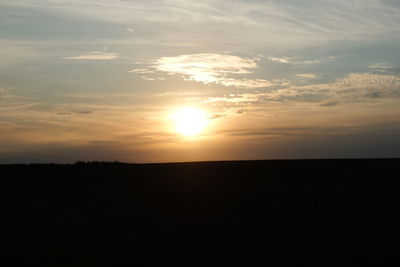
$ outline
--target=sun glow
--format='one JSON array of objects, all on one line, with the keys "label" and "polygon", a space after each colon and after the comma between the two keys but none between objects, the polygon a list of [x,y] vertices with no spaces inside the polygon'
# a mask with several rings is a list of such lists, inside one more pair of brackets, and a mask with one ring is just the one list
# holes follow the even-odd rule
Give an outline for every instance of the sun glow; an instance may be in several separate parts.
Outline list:
[{"label": "sun glow", "polygon": [[199,135],[204,129],[207,126],[208,122],[206,114],[201,110],[197,108],[190,107],[186,107],[177,110],[173,115],[172,119],[173,119],[176,131],[181,134],[187,137],[193,137]]}]

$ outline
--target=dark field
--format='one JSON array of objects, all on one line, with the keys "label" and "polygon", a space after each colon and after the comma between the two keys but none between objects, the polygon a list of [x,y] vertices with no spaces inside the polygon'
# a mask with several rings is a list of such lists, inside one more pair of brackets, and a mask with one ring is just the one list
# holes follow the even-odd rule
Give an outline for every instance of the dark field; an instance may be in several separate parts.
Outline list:
[{"label": "dark field", "polygon": [[18,165],[0,166],[1,176],[0,188],[1,228],[1,241],[6,248],[2,250],[2,261],[8,258],[15,262],[53,266],[87,266],[124,264],[138,266],[291,266],[295,265],[314,266],[389,266],[395,254],[395,245],[389,244],[394,238],[394,222],[390,215],[399,211],[394,204],[398,189],[394,185],[398,177],[399,160],[324,160],[216,162],[136,165],[118,164],[36,165]]}]

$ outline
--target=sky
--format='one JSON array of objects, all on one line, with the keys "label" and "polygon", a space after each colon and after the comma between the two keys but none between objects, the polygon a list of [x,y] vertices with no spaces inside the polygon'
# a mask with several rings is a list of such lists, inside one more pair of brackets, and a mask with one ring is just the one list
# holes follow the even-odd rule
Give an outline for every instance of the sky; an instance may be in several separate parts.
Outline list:
[{"label": "sky", "polygon": [[[90,161],[159,162],[229,160],[330,158],[381,158],[400,157],[400,1],[396,0],[185,0],[0,0],[0,163],[30,163]],[[173,113],[184,107],[192,107],[203,111],[207,118],[207,125],[199,135],[188,137],[179,133],[174,126]]]}]

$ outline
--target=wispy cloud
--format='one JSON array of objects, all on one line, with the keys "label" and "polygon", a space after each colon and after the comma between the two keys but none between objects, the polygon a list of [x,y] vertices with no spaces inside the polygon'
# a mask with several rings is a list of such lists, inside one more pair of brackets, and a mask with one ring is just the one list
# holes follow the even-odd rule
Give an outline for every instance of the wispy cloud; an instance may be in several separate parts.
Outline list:
[{"label": "wispy cloud", "polygon": [[302,74],[296,74],[295,76],[296,78],[305,79],[316,79],[317,77],[317,75],[312,73],[304,73]]},{"label": "wispy cloud", "polygon": [[[275,127],[260,129],[256,131],[252,131],[237,129],[226,132],[227,135],[240,136],[286,136],[331,137],[354,138],[363,137],[367,138],[376,137],[386,137],[388,138],[400,136],[400,131],[399,127],[394,127],[387,123],[364,123],[354,124],[354,127],[349,127],[326,125],[322,125],[310,127]],[[378,126],[383,130],[378,132],[373,130],[379,127],[375,127]]]},{"label": "wispy cloud", "polygon": [[398,65],[393,65],[382,63],[378,63],[380,64],[375,64],[368,66],[368,68],[375,72],[379,73],[392,74],[400,73],[400,66]]},{"label": "wispy cloud", "polygon": [[269,60],[273,62],[283,63],[284,64],[288,64],[292,63],[292,62],[291,58],[287,57],[280,57],[282,58],[276,57],[268,57]]},{"label": "wispy cloud", "polygon": [[10,93],[11,89],[10,87],[5,87],[0,86],[0,98],[11,98],[15,97],[14,95]]},{"label": "wispy cloud", "polygon": [[331,101],[327,102],[320,104],[321,107],[329,107],[336,106],[340,103],[337,101]]},{"label": "wispy cloud", "polygon": [[[225,86],[229,86],[245,88],[258,88],[271,86],[275,83],[264,79],[256,79],[238,78],[234,75],[251,74],[257,67],[256,60],[232,55],[214,54],[197,54],[183,55],[172,57],[162,57],[158,59],[153,67],[156,70],[160,72],[164,72],[170,75],[178,75],[184,77],[185,79],[205,83],[205,84],[214,83]],[[130,72],[141,72],[150,70],[138,70]]]},{"label": "wispy cloud", "polygon": [[[39,1],[19,0],[17,1],[0,1],[0,10],[6,12],[10,7],[17,16],[4,14],[4,30],[19,38],[47,44],[57,41],[79,43],[91,50],[97,50],[96,45],[117,44],[118,48],[126,46],[123,51],[135,56],[135,52],[145,56],[140,59],[157,58],[167,51],[172,54],[214,51],[219,53],[227,51],[234,54],[253,52],[262,53],[271,56],[275,63],[288,64],[292,59],[283,56],[295,56],[293,51],[301,51],[310,47],[328,48],[339,47],[349,42],[360,41],[364,44],[375,41],[397,40],[400,32],[400,5],[394,1],[381,0],[365,1],[360,0],[354,1],[341,0],[320,2],[315,0],[300,2],[276,0],[266,1],[220,0],[189,1],[175,0],[165,1],[79,0],[64,1],[60,0],[45,0]],[[107,59],[99,56],[73,54],[66,50],[72,47],[59,45],[60,52],[57,56],[76,60]],[[55,25],[44,27],[34,27],[35,16],[48,17],[53,16]],[[55,49],[43,49],[42,52],[51,54]],[[22,19],[16,24],[12,21],[17,17]],[[87,34],[90,29],[95,29],[94,34]],[[18,31],[13,29],[26,29]],[[309,63],[317,61],[308,60]]]},{"label": "wispy cloud", "polygon": [[286,100],[291,97],[292,100],[311,101],[349,102],[379,98],[400,97],[400,75],[375,74],[367,73],[353,73],[330,83],[324,83],[300,86],[293,86],[279,90],[274,91],[267,94],[268,98]]},{"label": "wispy cloud", "polygon": [[[239,38],[248,42],[264,40],[267,44],[294,46],[319,43],[331,40],[358,39],[365,39],[372,36],[388,35],[399,32],[400,20],[398,14],[400,7],[395,1],[379,0],[366,1],[362,0],[351,1],[343,0],[321,2],[314,0],[303,2],[280,1],[276,0],[268,1],[218,0],[213,1],[207,0],[200,2],[176,0],[171,0],[167,2],[157,1],[146,2],[142,1],[73,0],[67,2],[60,0],[47,0],[39,1],[22,0],[18,1],[6,1],[0,5],[37,8],[80,16],[108,22],[139,27],[150,23],[164,31],[172,32],[176,27],[177,22],[189,26],[184,34],[192,32],[193,26],[197,25],[201,31],[206,30],[205,24],[213,24],[215,38],[223,31],[225,38],[230,41],[240,41],[234,36],[238,33],[242,33]],[[247,37],[251,35],[253,39],[243,38],[243,34]]]},{"label": "wispy cloud", "polygon": [[131,73],[146,74],[151,74],[155,73],[155,71],[150,69],[144,69],[141,68],[137,69],[133,69],[127,72]]},{"label": "wispy cloud", "polygon": [[218,83],[225,86],[230,86],[243,88],[247,89],[256,88],[261,88],[274,86],[278,84],[276,84],[270,81],[263,79],[244,79],[224,78],[226,79],[221,79],[215,83]]},{"label": "wispy cloud", "polygon": [[322,83],[307,85],[296,85],[290,84],[283,88],[275,89],[271,89],[266,92],[230,94],[219,97],[210,97],[205,100],[206,103],[216,103],[227,108],[237,108],[239,104],[245,104],[249,108],[256,106],[265,106],[269,103],[285,103],[289,102],[298,103],[305,102],[317,104],[322,107],[329,107],[336,106],[340,103],[349,103],[363,101],[373,101],[377,99],[395,99],[400,96],[400,75],[373,74],[369,73],[354,73],[330,83]]},{"label": "wispy cloud", "polygon": [[337,57],[331,56],[321,58],[304,60],[298,58],[288,57],[273,57],[271,56],[266,58],[268,60],[275,63],[285,64],[300,65],[307,65],[318,64],[329,61],[333,61],[337,59]]},{"label": "wispy cloud", "polygon": [[342,79],[340,79],[334,83],[330,85],[330,88],[339,92],[351,92],[363,90],[372,90],[383,91],[387,93],[391,92],[395,92],[400,93],[400,75],[373,74],[369,73],[353,73]]},{"label": "wispy cloud", "polygon": [[370,65],[369,68],[374,69],[395,69],[400,68],[400,66],[397,66],[385,64],[373,64],[375,65]]},{"label": "wispy cloud", "polygon": [[63,59],[72,60],[111,60],[115,59],[119,57],[119,55],[115,53],[102,52],[98,51],[94,51],[87,54],[75,56],[63,57]]},{"label": "wispy cloud", "polygon": [[339,101],[351,102],[357,100],[376,98],[395,97],[400,97],[400,75],[375,74],[367,73],[352,73],[343,78],[338,79],[330,83],[323,83],[300,86],[290,86],[286,88],[266,93],[266,95],[272,99],[287,99],[287,97],[294,97],[293,100],[308,100],[325,100],[333,99],[329,101]]},{"label": "wispy cloud", "polygon": [[258,101],[258,98],[256,94],[231,94],[221,97],[210,97],[208,98],[203,102],[208,103],[223,102],[232,103],[236,103],[253,102]]},{"label": "wispy cloud", "polygon": [[157,70],[175,74],[187,75],[191,79],[202,82],[209,83],[218,81],[221,76],[234,73],[248,73],[258,66],[254,60],[231,55],[211,54],[193,54],[191,55],[182,55],[174,57],[163,57],[157,60],[155,67]]}]

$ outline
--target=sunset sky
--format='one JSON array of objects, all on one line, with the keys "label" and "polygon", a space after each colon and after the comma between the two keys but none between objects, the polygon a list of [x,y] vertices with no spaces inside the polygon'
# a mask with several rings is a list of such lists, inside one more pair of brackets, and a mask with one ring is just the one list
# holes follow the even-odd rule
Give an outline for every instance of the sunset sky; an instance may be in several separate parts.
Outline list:
[{"label": "sunset sky", "polygon": [[[156,162],[265,159],[400,157],[400,1],[396,0],[169,0],[0,0],[0,163],[57,162],[112,160],[132,162]],[[197,123],[187,108],[201,112],[205,118],[201,130],[189,136],[177,129],[175,116],[187,115],[190,122]]]}]

